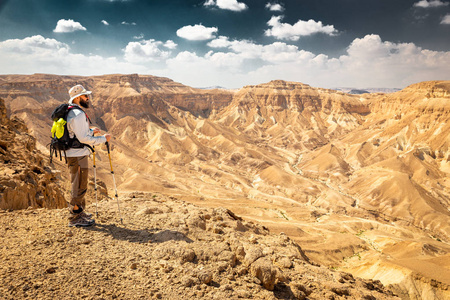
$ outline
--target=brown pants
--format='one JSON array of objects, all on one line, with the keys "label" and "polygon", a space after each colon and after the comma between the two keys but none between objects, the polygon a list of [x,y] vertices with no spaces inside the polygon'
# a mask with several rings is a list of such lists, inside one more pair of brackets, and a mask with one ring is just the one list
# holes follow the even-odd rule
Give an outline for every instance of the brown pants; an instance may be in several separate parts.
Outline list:
[{"label": "brown pants", "polygon": [[70,176],[72,189],[71,194],[71,200],[69,204],[69,209],[73,214],[73,209],[75,205],[79,208],[84,209],[86,205],[84,197],[87,191],[88,177],[88,156],[83,156],[81,157],[68,157],[67,160]]}]

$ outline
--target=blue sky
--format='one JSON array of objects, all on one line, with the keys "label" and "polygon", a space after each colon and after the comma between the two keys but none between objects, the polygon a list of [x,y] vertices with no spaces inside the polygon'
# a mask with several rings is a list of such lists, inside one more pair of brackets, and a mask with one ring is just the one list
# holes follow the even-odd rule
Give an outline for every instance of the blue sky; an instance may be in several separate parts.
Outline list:
[{"label": "blue sky", "polygon": [[278,79],[301,82],[320,87],[396,87],[401,88],[421,80],[450,80],[450,2],[443,0],[205,0],[88,0],[72,1],[50,0],[0,0],[0,74],[15,74],[48,73],[66,75],[97,75],[115,73],[134,73],[164,76],[193,87],[223,86],[229,88],[237,88],[250,84],[256,84]]}]

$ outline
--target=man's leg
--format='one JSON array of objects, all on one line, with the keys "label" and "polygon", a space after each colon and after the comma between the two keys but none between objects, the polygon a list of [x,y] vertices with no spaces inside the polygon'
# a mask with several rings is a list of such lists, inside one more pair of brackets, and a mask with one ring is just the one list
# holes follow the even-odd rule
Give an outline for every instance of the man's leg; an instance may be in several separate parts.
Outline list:
[{"label": "man's leg", "polygon": [[72,189],[71,194],[70,209],[72,213],[77,213],[79,209],[82,211],[85,206],[85,201],[84,197],[86,193],[87,189],[88,173],[88,164],[87,155],[82,157],[68,157],[68,166],[70,174],[71,184]]},{"label": "man's leg", "polygon": [[81,157],[68,157],[68,166],[70,174],[72,190],[71,196],[71,200],[69,204],[69,209],[71,213],[70,219],[73,224],[77,224],[81,226],[86,226],[93,223],[93,220],[84,220],[89,222],[85,224],[82,221],[80,224],[80,217],[86,217],[85,213],[82,213],[86,205],[84,197],[86,193],[87,189],[88,179],[88,156]]},{"label": "man's leg", "polygon": [[78,193],[77,198],[80,200],[77,200],[80,204],[83,210],[85,209],[86,203],[85,199],[85,195],[87,191],[88,181],[88,175],[89,171],[88,166],[88,156],[83,156],[85,157],[79,157],[78,162],[78,163],[80,167],[79,173],[80,171]]}]

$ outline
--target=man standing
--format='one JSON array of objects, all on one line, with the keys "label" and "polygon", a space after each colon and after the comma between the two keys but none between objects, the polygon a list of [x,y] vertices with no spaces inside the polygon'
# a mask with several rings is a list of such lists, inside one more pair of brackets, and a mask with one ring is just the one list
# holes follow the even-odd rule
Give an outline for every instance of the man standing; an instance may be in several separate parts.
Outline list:
[{"label": "man standing", "polygon": [[71,214],[69,218],[69,226],[91,226],[96,222],[92,218],[92,214],[86,213],[84,210],[86,203],[84,198],[87,190],[88,178],[88,159],[90,152],[88,145],[93,146],[102,144],[110,141],[111,135],[107,134],[100,136],[93,136],[101,131],[97,128],[89,128],[90,120],[82,108],[89,108],[91,97],[91,91],[87,91],[82,85],[76,85],[69,90],[70,101],[69,112],[67,118],[67,126],[70,138],[74,140],[73,147],[66,151],[66,156],[70,175],[72,191],[71,192],[71,199],[69,209]]}]

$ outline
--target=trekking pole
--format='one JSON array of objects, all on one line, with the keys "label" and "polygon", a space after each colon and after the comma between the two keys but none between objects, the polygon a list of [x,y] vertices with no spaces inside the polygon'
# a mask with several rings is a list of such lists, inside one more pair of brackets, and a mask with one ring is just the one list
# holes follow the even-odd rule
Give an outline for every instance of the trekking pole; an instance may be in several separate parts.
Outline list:
[{"label": "trekking pole", "polygon": [[98,194],[97,190],[96,175],[96,168],[95,151],[95,147],[93,146],[94,151],[93,152],[93,160],[94,178],[94,187],[96,199],[96,216],[98,219]]},{"label": "trekking pole", "polygon": [[117,190],[114,173],[111,159],[109,143],[107,142],[106,141],[106,146],[107,148],[110,165],[111,169],[111,173],[113,178],[113,182],[115,190],[115,195],[117,202],[120,219],[121,223],[123,224],[122,214],[121,214],[119,202]]}]

